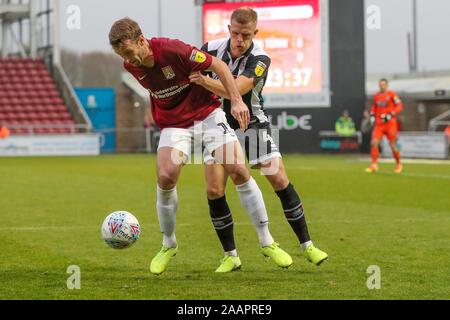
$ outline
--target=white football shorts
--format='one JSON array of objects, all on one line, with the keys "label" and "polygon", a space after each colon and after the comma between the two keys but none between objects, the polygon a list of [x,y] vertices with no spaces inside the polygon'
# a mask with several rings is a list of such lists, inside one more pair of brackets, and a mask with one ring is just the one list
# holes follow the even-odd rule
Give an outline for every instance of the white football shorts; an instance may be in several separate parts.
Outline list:
[{"label": "white football shorts", "polygon": [[161,131],[158,149],[165,147],[170,147],[180,151],[185,155],[183,162],[186,163],[194,161],[194,163],[201,163],[213,160],[212,155],[215,150],[231,142],[239,142],[234,131],[229,125],[226,119],[223,109],[217,108],[205,119],[196,123],[192,126],[188,128],[166,128]]}]

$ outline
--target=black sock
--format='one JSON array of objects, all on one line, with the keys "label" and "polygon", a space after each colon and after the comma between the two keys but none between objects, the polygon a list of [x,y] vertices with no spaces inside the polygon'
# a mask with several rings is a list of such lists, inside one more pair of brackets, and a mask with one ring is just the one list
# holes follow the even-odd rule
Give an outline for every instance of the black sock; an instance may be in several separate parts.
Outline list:
[{"label": "black sock", "polygon": [[226,197],[224,195],[223,197],[215,200],[208,200],[210,212],[211,219],[217,234],[225,252],[231,251],[236,249],[235,244],[233,230],[233,221],[231,213],[228,205],[226,201]]},{"label": "black sock", "polygon": [[300,199],[293,185],[290,183],[285,189],[280,191],[276,191],[276,193],[280,199],[286,218],[297,236],[301,244],[311,240],[310,235],[309,237],[308,229],[301,200]]}]

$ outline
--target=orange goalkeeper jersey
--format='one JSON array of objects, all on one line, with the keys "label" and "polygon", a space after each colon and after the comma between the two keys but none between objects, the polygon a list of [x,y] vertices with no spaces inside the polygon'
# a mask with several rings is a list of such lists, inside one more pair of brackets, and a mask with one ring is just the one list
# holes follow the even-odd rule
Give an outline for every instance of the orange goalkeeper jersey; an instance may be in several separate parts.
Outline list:
[{"label": "orange goalkeeper jersey", "polygon": [[394,116],[392,120],[396,121],[396,115],[401,112],[403,108],[403,104],[401,100],[395,92],[390,90],[383,93],[379,91],[374,97],[373,103],[371,111],[376,117],[376,125],[383,124],[381,117],[382,114],[393,113]]},{"label": "orange goalkeeper jersey", "polygon": [[1,127],[0,128],[0,138],[5,138],[9,137],[10,133],[9,129],[7,127],[3,126]]}]

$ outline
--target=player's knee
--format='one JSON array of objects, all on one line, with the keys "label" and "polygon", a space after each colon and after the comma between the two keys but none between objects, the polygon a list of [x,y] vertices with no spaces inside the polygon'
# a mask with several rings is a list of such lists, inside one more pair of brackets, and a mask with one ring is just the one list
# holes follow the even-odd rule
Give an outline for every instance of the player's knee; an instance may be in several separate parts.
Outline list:
[{"label": "player's knee", "polygon": [[269,175],[267,176],[274,190],[283,190],[288,186],[289,182],[288,178],[283,174],[282,175],[280,171],[277,174],[273,175]]},{"label": "player's knee", "polygon": [[171,171],[163,171],[165,170],[158,172],[158,184],[160,188],[164,190],[168,190],[172,189],[176,186],[177,182],[177,179],[175,174],[170,172]]},{"label": "player's knee", "polygon": [[236,185],[245,183],[249,179],[250,175],[247,168],[243,165],[234,165],[229,167],[228,173],[233,181]]},{"label": "player's knee", "polygon": [[207,191],[206,189],[208,199],[211,200],[215,200],[221,198],[225,195],[225,191],[223,187],[215,185],[213,186],[207,186]]},{"label": "player's knee", "polygon": [[390,146],[391,148],[394,152],[398,151],[397,144],[394,140],[393,142],[390,142]]}]

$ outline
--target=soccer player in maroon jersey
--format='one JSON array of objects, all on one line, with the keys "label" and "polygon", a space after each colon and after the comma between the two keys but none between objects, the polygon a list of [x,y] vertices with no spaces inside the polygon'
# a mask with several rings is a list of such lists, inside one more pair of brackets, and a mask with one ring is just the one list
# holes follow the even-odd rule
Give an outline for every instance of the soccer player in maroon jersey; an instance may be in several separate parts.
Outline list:
[{"label": "soccer player in maroon jersey", "polygon": [[[215,95],[202,87],[191,83],[189,77],[192,72],[210,70],[217,75],[231,98],[231,113],[243,130],[249,124],[249,110],[243,102],[231,73],[222,61],[194,47],[177,40],[165,38],[157,38],[145,39],[138,24],[128,17],[114,22],[109,34],[109,41],[115,52],[124,59],[124,66],[150,93],[153,119],[156,125],[162,130],[157,153],[157,210],[160,227],[163,234],[163,244],[161,249],[151,262],[150,271],[154,274],[160,274],[165,271],[171,258],[176,254],[178,248],[174,230],[178,203],[176,186],[182,167],[187,161],[191,152],[191,141],[203,143],[206,152],[213,155],[223,166],[236,186],[242,204],[250,216],[256,211],[266,220],[261,222],[265,231],[261,243],[262,247],[270,247],[269,255],[279,266],[288,267],[293,263],[291,257],[278,246],[273,247],[274,241],[269,231],[267,214],[261,191],[247,170],[240,145],[234,132],[228,124],[225,114],[219,107],[221,103]],[[224,226],[228,226],[232,221],[231,215],[220,221]]]}]

